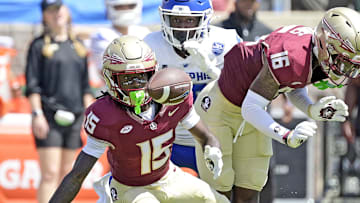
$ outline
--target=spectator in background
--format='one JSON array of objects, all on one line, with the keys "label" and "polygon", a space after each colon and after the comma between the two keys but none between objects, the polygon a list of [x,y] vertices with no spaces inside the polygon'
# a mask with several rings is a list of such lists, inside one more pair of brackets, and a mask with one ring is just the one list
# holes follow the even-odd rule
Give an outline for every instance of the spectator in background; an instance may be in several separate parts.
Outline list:
[{"label": "spectator in background", "polygon": [[[345,93],[345,97],[344,102],[348,105],[350,114],[348,119],[343,123],[342,127],[343,133],[342,133],[349,143],[353,143],[355,142],[355,138],[357,134],[360,134],[360,122],[360,108],[358,108],[360,103],[360,79],[354,79],[347,87]],[[356,107],[357,108],[357,112],[356,116],[353,115],[353,111]]]},{"label": "spectator in background", "polygon": [[[360,175],[359,166],[360,154],[358,154],[360,150],[359,145],[360,141],[355,139],[359,139],[360,133],[360,79],[355,79],[347,86],[345,94],[345,102],[349,108],[349,116],[347,120],[342,124],[342,134],[346,139],[348,143],[347,152],[342,158],[341,167],[341,179],[346,180],[348,176],[356,176],[359,182]],[[347,181],[341,181],[343,189],[343,195],[351,191],[345,191]],[[354,116],[354,109],[358,109],[357,110]],[[348,164],[344,163],[346,159]]]},{"label": "spectator in background", "polygon": [[[142,39],[151,31],[147,28],[142,26],[136,25],[141,22],[142,10],[142,0],[104,0],[105,2],[107,18],[111,21],[112,26],[108,28],[101,28],[96,31],[91,37],[90,48],[90,58],[91,68],[95,68],[94,80],[98,80],[98,84],[94,88],[102,88],[105,84],[103,83],[101,69],[102,71],[102,59],[103,53],[112,40],[122,35],[132,35]],[[97,97],[101,93],[96,93]],[[89,79],[92,80],[92,77]]]},{"label": "spectator in background", "polygon": [[229,18],[219,23],[219,25],[224,28],[231,29],[235,29],[240,37],[245,41],[255,41],[259,39],[263,35],[269,34],[272,30],[267,26],[261,22],[257,19],[256,14],[260,6],[260,0],[236,0],[234,3],[235,10],[230,14]]},{"label": "spectator in background", "polygon": [[232,1],[234,0],[212,0],[212,2],[213,8],[215,12],[229,12],[232,7]]},{"label": "spectator in background", "polygon": [[71,168],[78,149],[83,146],[80,136],[80,131],[83,120],[84,107],[88,106],[91,102],[93,98],[90,93],[87,64],[87,52],[85,47],[75,38],[71,32],[71,18],[69,9],[64,5],[61,0],[43,0],[41,3],[43,27],[43,34],[32,41],[28,52],[26,68],[26,96],[29,98],[32,110],[32,130],[35,140],[36,147],[39,155],[39,160],[41,175],[41,179],[38,191],[38,202],[43,203],[48,202],[52,193],[53,193],[65,174],[69,172]]}]

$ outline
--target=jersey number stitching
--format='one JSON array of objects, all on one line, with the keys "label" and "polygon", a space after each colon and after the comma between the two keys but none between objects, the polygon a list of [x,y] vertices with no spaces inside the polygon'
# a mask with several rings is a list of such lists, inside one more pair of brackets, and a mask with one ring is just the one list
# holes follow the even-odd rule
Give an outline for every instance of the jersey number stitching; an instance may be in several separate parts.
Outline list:
[{"label": "jersey number stitching", "polygon": [[[145,175],[146,174],[151,173],[151,171],[158,169],[164,165],[169,158],[170,154],[170,148],[171,144],[170,143],[165,145],[165,143],[171,139],[173,135],[171,130],[170,131],[166,133],[149,140],[136,144],[140,147],[141,153],[141,175]],[[164,153],[165,156],[161,157]]]},{"label": "jersey number stitching", "polygon": [[87,116],[86,120],[84,125],[85,125],[86,130],[92,135],[94,132],[96,125],[96,123],[98,123],[100,119],[91,111]]}]

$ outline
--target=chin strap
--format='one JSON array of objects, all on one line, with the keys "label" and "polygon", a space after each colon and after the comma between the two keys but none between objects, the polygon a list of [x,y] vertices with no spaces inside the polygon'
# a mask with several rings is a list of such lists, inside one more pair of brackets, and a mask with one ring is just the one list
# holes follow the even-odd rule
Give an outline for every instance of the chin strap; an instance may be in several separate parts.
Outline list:
[{"label": "chin strap", "polygon": [[129,93],[130,97],[131,104],[135,105],[134,110],[136,114],[140,114],[141,112],[141,105],[143,102],[145,98],[145,94],[144,90],[138,90],[136,91],[132,91]]}]

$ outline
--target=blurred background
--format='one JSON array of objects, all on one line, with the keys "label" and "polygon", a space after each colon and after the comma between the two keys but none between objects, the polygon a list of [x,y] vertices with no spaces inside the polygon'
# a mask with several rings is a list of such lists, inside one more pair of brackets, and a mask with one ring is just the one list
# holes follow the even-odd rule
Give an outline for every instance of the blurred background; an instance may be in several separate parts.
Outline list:
[{"label": "blurred background", "polygon": [[[24,95],[25,84],[24,75],[26,59],[26,54],[32,39],[41,34],[41,17],[40,0],[0,0],[0,202],[36,202],[36,189],[39,183],[40,175],[35,146],[31,135],[30,124],[31,120],[29,103]],[[291,149],[274,142],[274,151],[273,164],[271,171],[272,180],[270,187],[276,203],[307,202],[345,203],[360,202],[360,143],[357,139],[351,143],[341,134],[341,123],[318,123],[320,129],[317,136],[312,138],[298,149]],[[258,20],[262,22],[273,30],[281,26],[296,24],[315,27],[326,9],[336,6],[346,6],[358,10],[360,1],[356,0],[260,0],[260,8],[256,15]],[[106,17],[105,5],[103,0],[64,0],[64,4],[70,8],[75,32],[88,47],[90,36],[99,27],[112,26]],[[92,181],[102,176],[107,170],[106,159],[102,158],[90,174],[75,202],[95,202],[97,197],[92,188]],[[142,24],[152,31],[160,31],[160,21],[158,11],[161,0],[143,0]],[[280,101],[276,100],[271,107],[271,114],[280,122],[289,127],[293,127],[299,122],[307,119],[305,115],[295,109],[290,119],[284,120],[284,111]],[[234,0],[213,0],[215,12],[215,17],[212,23],[216,24],[227,18],[234,9]],[[310,95],[315,99],[328,95],[335,95],[344,100],[346,88],[323,91],[318,90],[314,87],[310,87]],[[97,80],[90,69],[90,83],[96,86]],[[357,117],[357,107],[355,107],[353,117]],[[297,159],[288,160],[289,154]]]}]

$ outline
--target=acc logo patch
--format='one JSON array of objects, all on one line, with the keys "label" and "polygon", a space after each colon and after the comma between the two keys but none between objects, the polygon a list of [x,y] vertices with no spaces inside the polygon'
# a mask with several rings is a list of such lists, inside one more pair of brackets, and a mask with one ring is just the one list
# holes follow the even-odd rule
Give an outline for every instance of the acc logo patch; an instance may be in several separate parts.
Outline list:
[{"label": "acc logo patch", "polygon": [[219,42],[214,42],[212,46],[212,52],[217,56],[218,56],[223,53],[224,49],[224,44],[223,44]]},{"label": "acc logo patch", "polygon": [[211,104],[211,100],[209,96],[207,96],[203,98],[201,104],[202,109],[203,109],[206,113],[209,108],[210,108]]},{"label": "acc logo patch", "polygon": [[133,126],[131,125],[125,125],[120,131],[121,134],[126,134],[130,132],[133,128]]},{"label": "acc logo patch", "polygon": [[113,201],[114,201],[118,200],[118,196],[117,191],[115,188],[111,188],[110,191],[111,197]]}]

